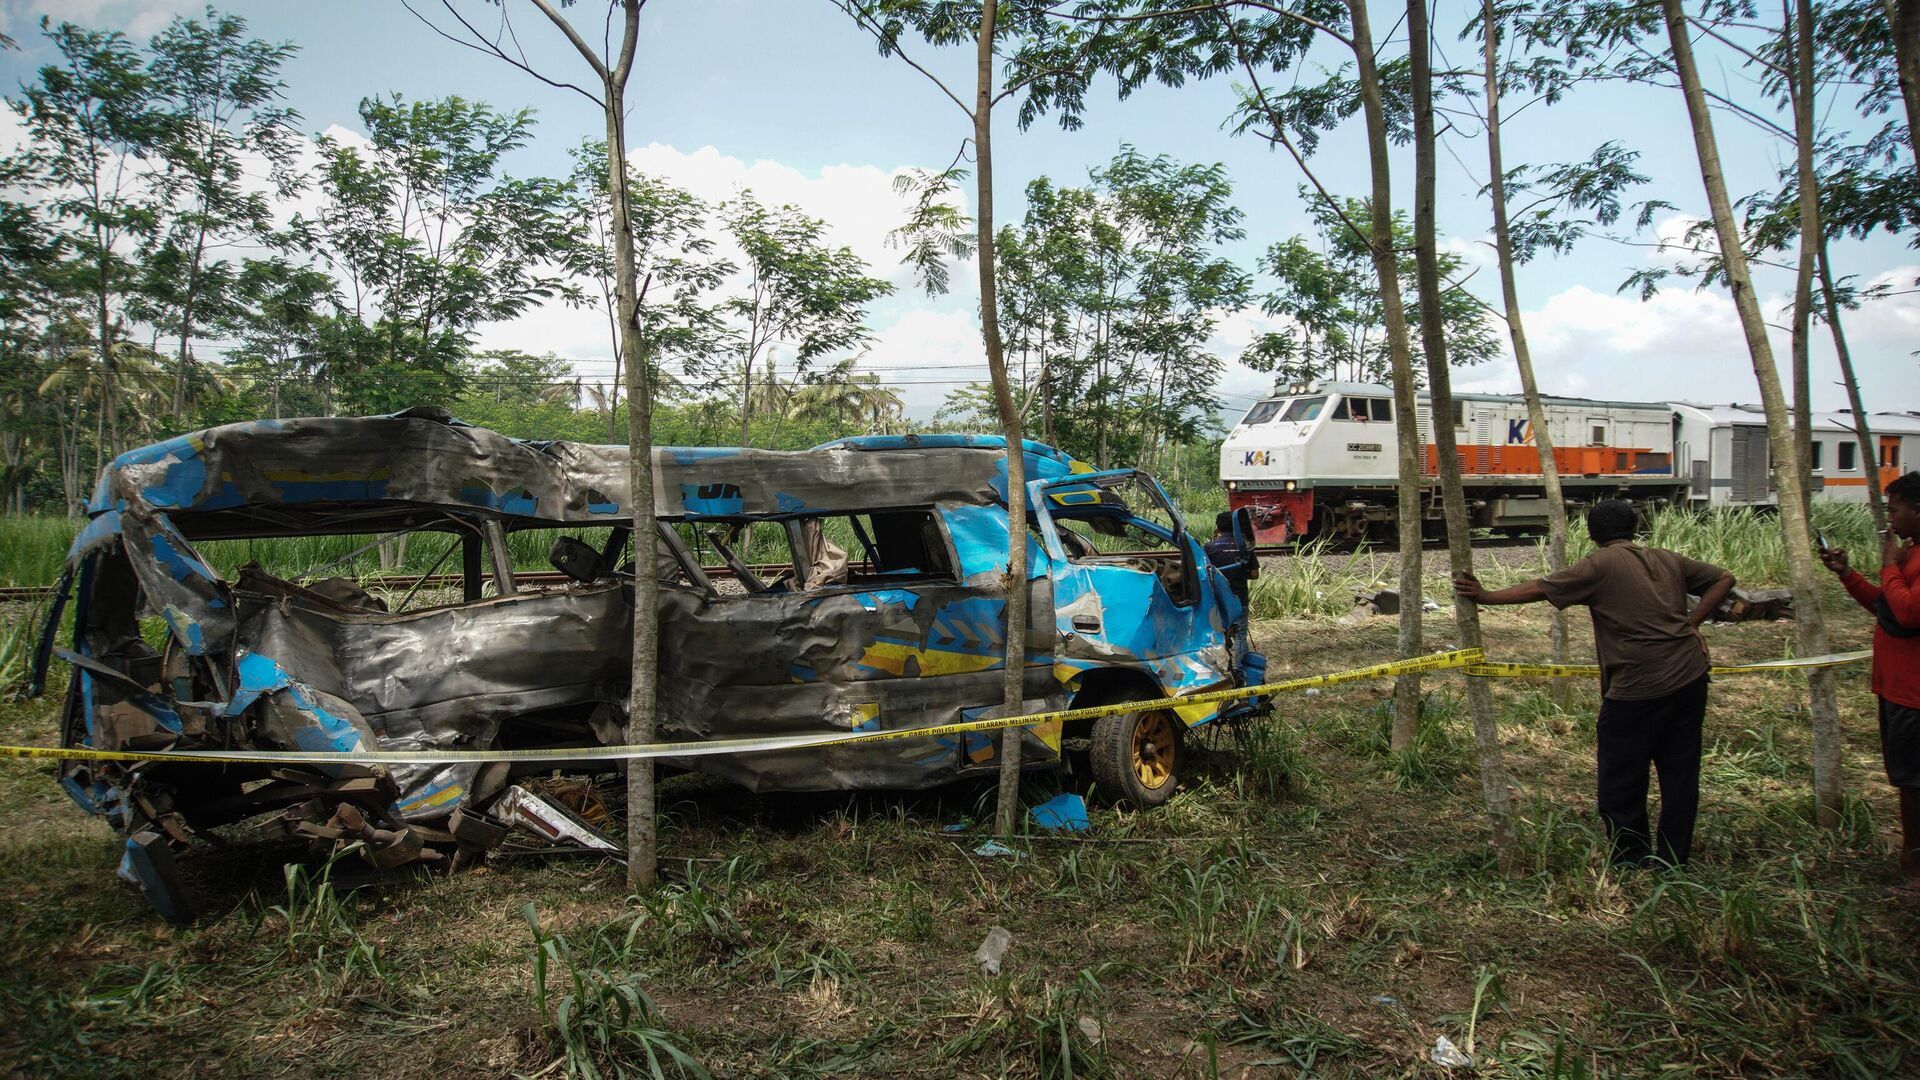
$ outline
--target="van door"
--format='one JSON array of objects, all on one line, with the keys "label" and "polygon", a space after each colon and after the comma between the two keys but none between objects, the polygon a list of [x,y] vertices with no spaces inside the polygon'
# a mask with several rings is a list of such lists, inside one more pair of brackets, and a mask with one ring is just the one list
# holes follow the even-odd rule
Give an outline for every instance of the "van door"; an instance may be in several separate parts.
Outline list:
[{"label": "van door", "polygon": [[1161,676],[1164,689],[1227,681],[1226,626],[1200,546],[1153,478],[1134,470],[1116,470],[1033,484],[1037,522],[1055,566],[1055,607],[1062,660],[1140,667]]}]

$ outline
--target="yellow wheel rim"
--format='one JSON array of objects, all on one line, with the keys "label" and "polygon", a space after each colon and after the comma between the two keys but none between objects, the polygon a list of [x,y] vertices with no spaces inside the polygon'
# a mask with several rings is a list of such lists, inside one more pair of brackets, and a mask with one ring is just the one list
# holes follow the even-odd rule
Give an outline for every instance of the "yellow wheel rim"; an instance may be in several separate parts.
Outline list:
[{"label": "yellow wheel rim", "polygon": [[1169,783],[1173,773],[1176,736],[1169,716],[1164,710],[1141,714],[1134,728],[1132,743],[1132,763],[1137,778],[1145,789],[1157,790]]}]

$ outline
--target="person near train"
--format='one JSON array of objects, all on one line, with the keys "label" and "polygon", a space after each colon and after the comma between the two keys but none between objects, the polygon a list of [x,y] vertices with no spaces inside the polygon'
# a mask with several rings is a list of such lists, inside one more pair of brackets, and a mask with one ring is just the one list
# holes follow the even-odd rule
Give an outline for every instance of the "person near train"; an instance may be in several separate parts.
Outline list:
[{"label": "person near train", "polygon": [[1897,789],[1902,840],[1898,859],[1902,880],[1893,891],[1911,897],[1920,897],[1920,544],[1920,472],[1908,472],[1885,486],[1887,528],[1882,538],[1878,585],[1850,567],[1845,549],[1822,549],[1821,558],[1851,596],[1875,616],[1871,684],[1878,701],[1878,718],[1884,766],[1889,782]]},{"label": "person near train", "polygon": [[1250,580],[1258,578],[1260,573],[1258,558],[1253,548],[1235,527],[1235,511],[1223,511],[1216,515],[1216,535],[1203,547],[1211,565],[1218,570],[1241,605],[1240,618],[1228,629],[1237,655],[1244,655],[1249,649],[1248,629],[1250,616]]},{"label": "person near train", "polygon": [[[1497,590],[1487,590],[1470,571],[1454,579],[1456,596],[1479,604],[1506,605],[1545,601],[1561,609],[1579,604],[1589,608],[1601,672],[1602,701],[1597,720],[1597,804],[1609,834],[1613,864],[1639,866],[1657,860],[1676,866],[1688,862],[1698,807],[1703,722],[1708,696],[1710,660],[1700,627],[1732,590],[1735,578],[1728,570],[1666,550],[1634,543],[1639,514],[1626,501],[1606,500],[1592,505],[1586,523],[1596,549],[1583,559],[1545,577]],[[1659,776],[1661,804],[1657,830],[1649,837],[1647,800],[1650,766]]]}]

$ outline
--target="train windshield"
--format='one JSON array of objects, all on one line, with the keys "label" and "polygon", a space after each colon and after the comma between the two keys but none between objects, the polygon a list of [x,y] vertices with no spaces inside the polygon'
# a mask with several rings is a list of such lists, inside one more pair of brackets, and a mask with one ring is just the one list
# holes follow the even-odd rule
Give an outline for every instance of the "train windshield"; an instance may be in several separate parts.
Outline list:
[{"label": "train windshield", "polygon": [[1242,426],[1247,426],[1261,424],[1268,422],[1277,414],[1286,403],[1285,398],[1259,401],[1240,422]]},{"label": "train windshield", "polygon": [[1281,419],[1285,422],[1302,422],[1314,420],[1320,415],[1328,400],[1326,396],[1317,396],[1292,399]]},{"label": "train windshield", "polygon": [[1277,419],[1282,422],[1303,422],[1315,420],[1324,409],[1328,398],[1323,396],[1265,400],[1258,402],[1240,422],[1242,427],[1267,423]]}]

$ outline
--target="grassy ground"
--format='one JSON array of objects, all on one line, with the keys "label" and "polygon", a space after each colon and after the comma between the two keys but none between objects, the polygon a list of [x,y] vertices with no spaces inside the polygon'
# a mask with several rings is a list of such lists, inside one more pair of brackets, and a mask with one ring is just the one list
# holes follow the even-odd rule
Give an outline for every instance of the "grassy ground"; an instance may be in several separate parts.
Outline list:
[{"label": "grassy ground", "polygon": [[[1140,814],[1098,809],[1083,840],[1037,835],[1012,844],[1017,857],[980,858],[940,827],[989,818],[991,793],[981,784],[916,795],[754,796],[692,776],[667,782],[662,836],[671,882],[648,897],[626,896],[618,866],[579,860],[508,860],[449,877],[409,869],[368,879],[343,861],[331,874],[256,844],[195,852],[192,863],[217,912],[184,929],[163,924],[113,878],[114,840],[59,795],[48,764],[0,761],[0,1067],[25,1075],[361,1076],[631,1074],[674,1075],[684,1059],[714,1076],[1439,1076],[1427,1055],[1443,1033],[1495,1077],[1886,1076],[1920,1074],[1920,911],[1890,900],[1892,803],[1881,776],[1864,666],[1841,676],[1851,800],[1839,830],[1808,822],[1808,732],[1792,676],[1722,678],[1713,691],[1696,864],[1684,872],[1609,871],[1591,808],[1594,693],[1584,687],[1561,713],[1534,683],[1501,683],[1502,728],[1521,806],[1528,873],[1508,881],[1490,867],[1458,677],[1435,677],[1418,752],[1397,757],[1384,750],[1386,685],[1360,685],[1282,701],[1272,722],[1194,748],[1193,781],[1166,809]],[[1394,619],[1261,620],[1254,630],[1276,677],[1352,667],[1392,655]],[[1505,659],[1544,656],[1544,612],[1504,608],[1487,614],[1490,651]],[[1710,627],[1717,659],[1766,660],[1791,651],[1787,624]],[[52,704],[0,705],[0,739],[50,744]],[[1000,977],[983,976],[970,957],[994,925],[1013,935]],[[1834,602],[1839,647],[1864,647],[1870,627],[1864,613]],[[1450,618],[1428,620],[1434,647],[1452,639]],[[1046,798],[1051,780],[1034,779],[1027,797]]]}]

